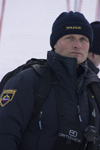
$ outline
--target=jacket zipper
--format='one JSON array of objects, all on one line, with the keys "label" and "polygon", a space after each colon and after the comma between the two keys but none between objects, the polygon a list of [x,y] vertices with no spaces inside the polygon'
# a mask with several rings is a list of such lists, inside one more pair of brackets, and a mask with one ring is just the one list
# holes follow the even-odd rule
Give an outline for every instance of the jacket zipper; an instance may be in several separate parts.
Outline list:
[{"label": "jacket zipper", "polygon": [[82,122],[82,118],[80,112],[80,106],[78,104],[77,107],[78,113],[79,121]]},{"label": "jacket zipper", "polygon": [[42,111],[40,111],[39,120],[39,127],[41,131],[42,129],[42,115],[43,115]]}]

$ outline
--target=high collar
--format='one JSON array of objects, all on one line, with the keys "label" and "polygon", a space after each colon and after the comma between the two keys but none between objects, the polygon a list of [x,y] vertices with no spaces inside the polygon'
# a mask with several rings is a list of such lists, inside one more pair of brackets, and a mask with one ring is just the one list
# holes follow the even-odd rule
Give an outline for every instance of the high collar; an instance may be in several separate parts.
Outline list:
[{"label": "high collar", "polygon": [[89,68],[95,73],[98,74],[99,73],[99,69],[88,59],[87,58],[87,63]]},{"label": "high collar", "polygon": [[57,56],[57,58],[61,63],[64,67],[71,78],[75,77],[76,76],[76,72],[77,60],[76,58],[71,58],[62,56],[58,54],[53,51],[50,52],[53,54],[56,58]]},{"label": "high collar", "polygon": [[53,51],[49,51],[47,56],[50,62],[51,68],[57,71],[57,70],[61,71],[62,70],[66,70],[66,71],[68,74],[75,89],[77,89],[79,91],[81,84],[82,86],[83,79],[87,71],[87,62],[85,61],[84,63],[80,64],[78,68],[76,68],[77,64],[77,60],[76,58],[72,58],[64,57],[58,54]]},{"label": "high collar", "polygon": [[70,77],[75,77],[75,76],[79,77],[81,73],[88,71],[87,70],[87,62],[86,61],[80,64],[78,68],[77,67],[77,59],[75,58],[71,58],[62,56],[58,54],[53,51],[49,51],[48,54],[49,56],[49,54],[53,56],[53,58],[57,58],[66,70]]}]

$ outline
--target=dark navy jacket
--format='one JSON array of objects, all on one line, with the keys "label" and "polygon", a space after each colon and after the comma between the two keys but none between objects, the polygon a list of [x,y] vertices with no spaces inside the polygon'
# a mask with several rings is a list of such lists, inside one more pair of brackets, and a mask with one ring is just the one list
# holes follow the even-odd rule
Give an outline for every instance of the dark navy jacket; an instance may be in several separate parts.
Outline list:
[{"label": "dark navy jacket", "polygon": [[[53,86],[51,89],[48,97],[45,102],[40,109],[35,119],[31,119],[32,114],[34,110],[34,92],[36,88],[38,81],[38,76],[32,67],[29,69],[25,70],[9,80],[6,85],[0,99],[0,150],[52,150],[56,142],[59,128],[58,113],[57,105],[56,101]],[[59,87],[60,96],[65,114],[66,114],[66,118],[70,124],[72,124],[79,129],[84,130],[89,124],[89,110],[87,94],[86,90],[86,86],[93,81],[95,81],[100,82],[97,76],[89,69],[88,70],[84,78],[84,81],[78,93],[74,90],[73,86],[70,81],[68,74],[63,66],[55,56],[54,57],[50,51],[48,54],[47,62],[53,70],[56,73]],[[96,103],[95,104],[95,100],[94,103],[96,110],[97,116],[96,123],[96,127],[97,133],[99,130],[99,115]],[[79,121],[78,114],[77,105],[81,106],[80,107],[82,122]],[[39,124],[40,116],[42,110],[41,124]],[[4,100],[4,104],[3,106],[3,102]]]},{"label": "dark navy jacket", "polygon": [[99,72],[99,68],[98,68],[93,64],[91,60],[87,58],[88,67],[95,73],[98,74]]}]

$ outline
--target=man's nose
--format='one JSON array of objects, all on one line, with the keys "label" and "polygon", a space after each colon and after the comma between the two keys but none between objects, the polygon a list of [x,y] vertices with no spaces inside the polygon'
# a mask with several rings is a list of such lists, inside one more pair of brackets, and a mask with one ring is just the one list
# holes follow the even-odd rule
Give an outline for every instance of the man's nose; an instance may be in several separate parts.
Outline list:
[{"label": "man's nose", "polygon": [[76,40],[73,45],[74,48],[80,49],[81,47],[81,42],[78,40]]}]

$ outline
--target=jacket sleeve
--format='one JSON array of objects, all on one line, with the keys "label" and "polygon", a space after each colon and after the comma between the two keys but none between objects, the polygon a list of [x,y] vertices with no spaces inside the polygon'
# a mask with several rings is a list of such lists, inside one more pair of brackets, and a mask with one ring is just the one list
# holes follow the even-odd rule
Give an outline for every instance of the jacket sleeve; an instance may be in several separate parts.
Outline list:
[{"label": "jacket sleeve", "polygon": [[34,107],[34,95],[35,81],[36,79],[27,78],[27,76],[24,76],[24,73],[20,74],[18,74],[18,75],[9,80],[5,86],[0,98],[0,150],[17,150],[17,148],[21,140],[21,137],[31,117]]}]

